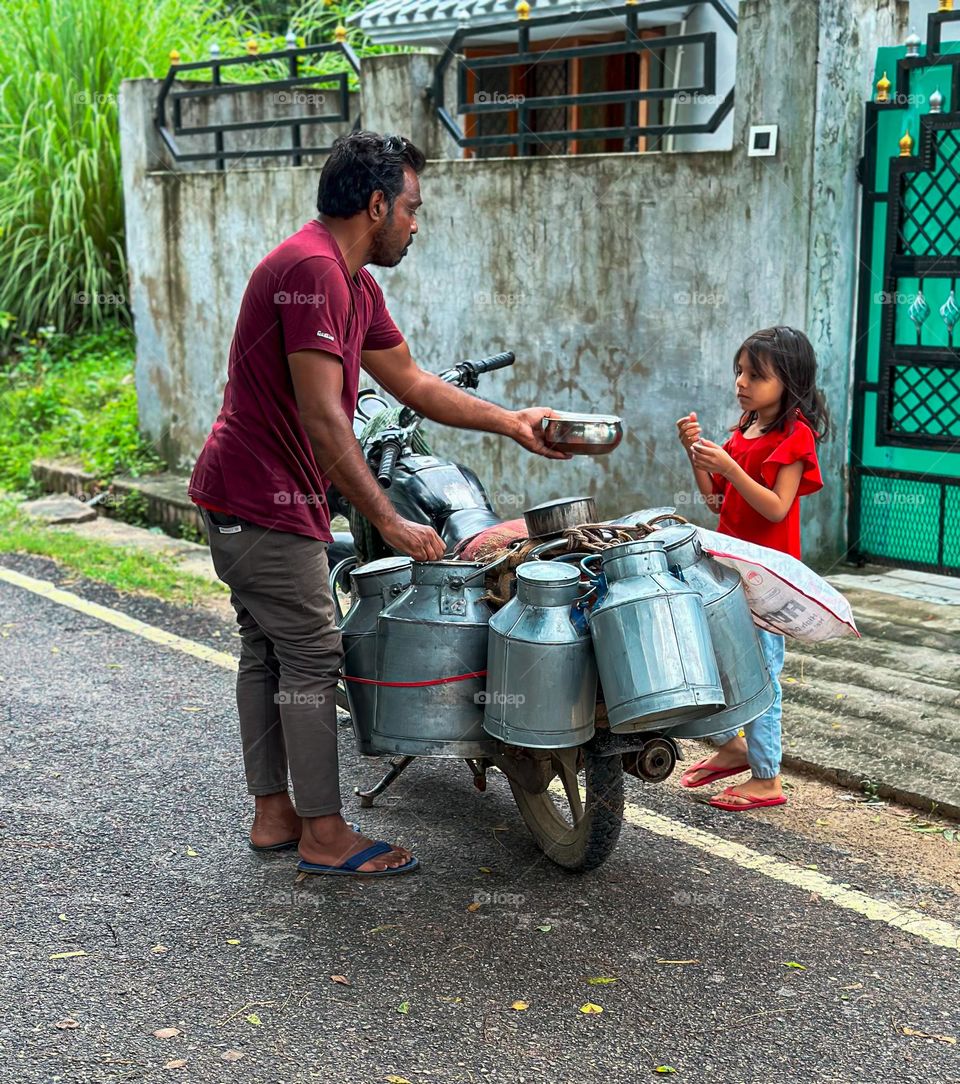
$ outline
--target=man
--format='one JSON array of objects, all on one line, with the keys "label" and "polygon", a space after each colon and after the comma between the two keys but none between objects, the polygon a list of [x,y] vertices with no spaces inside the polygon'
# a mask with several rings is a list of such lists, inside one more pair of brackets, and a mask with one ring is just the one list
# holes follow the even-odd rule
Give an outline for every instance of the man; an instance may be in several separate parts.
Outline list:
[{"label": "man", "polygon": [[[378,876],[407,872],[418,864],[408,850],[365,838],[342,819],[338,774],[335,686],[341,661],[341,646],[328,581],[326,546],[332,539],[325,493],[330,483],[375,526],[389,546],[420,561],[441,559],[445,546],[433,529],[400,518],[370,472],[352,429],[361,367],[391,394],[436,422],[508,435],[528,450],[553,458],[566,458],[545,446],[540,422],[551,410],[534,408],[512,412],[470,396],[418,368],[386,308],[380,288],[363,265],[396,266],[416,236],[423,154],[405,138],[357,131],[337,141],[320,174],[318,216],[272,251],[254,270],[244,294],[231,347],[223,406],[194,469],[189,494],[204,510],[216,572],[230,587],[242,639],[237,695],[247,785],[256,802],[249,844],[259,851],[299,847],[300,868],[316,873],[355,873]],[[287,792],[288,763],[296,806]]]}]

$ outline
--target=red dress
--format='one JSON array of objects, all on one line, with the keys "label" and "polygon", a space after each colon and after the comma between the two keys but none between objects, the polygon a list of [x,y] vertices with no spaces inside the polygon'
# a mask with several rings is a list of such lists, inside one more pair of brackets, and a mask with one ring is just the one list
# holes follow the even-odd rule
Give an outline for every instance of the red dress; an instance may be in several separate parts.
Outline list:
[{"label": "red dress", "polygon": [[805,465],[797,494],[785,518],[779,523],[772,522],[750,506],[743,496],[725,479],[718,475],[712,475],[714,492],[723,496],[718,529],[721,533],[786,553],[798,559],[801,555],[799,497],[821,490],[823,483],[817,457],[813,431],[800,416],[784,430],[773,430],[749,440],[739,431],[735,431],[722,447],[749,477],[772,490],[781,467],[800,461]]}]

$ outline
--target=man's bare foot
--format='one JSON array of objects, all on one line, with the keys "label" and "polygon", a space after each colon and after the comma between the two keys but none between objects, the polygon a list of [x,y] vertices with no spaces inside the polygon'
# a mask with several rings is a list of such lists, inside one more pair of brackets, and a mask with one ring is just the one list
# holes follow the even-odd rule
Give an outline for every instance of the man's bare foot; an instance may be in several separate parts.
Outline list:
[{"label": "man's bare foot", "polygon": [[288,793],[284,791],[266,796],[255,796],[255,811],[253,824],[250,833],[250,843],[256,847],[269,847],[301,838],[302,822],[295,809]]},{"label": "man's bare foot", "polygon": [[723,794],[723,801],[735,805],[741,806],[750,804],[749,799],[768,799],[782,797],[783,793],[781,777],[778,775],[770,779],[753,777],[741,784],[735,784],[736,794]]},{"label": "man's bare foot", "polygon": [[[340,866],[354,855],[364,850],[375,842],[350,828],[339,813],[335,815],[303,819],[303,830],[299,846],[299,854],[306,862],[335,866]],[[398,846],[390,851],[365,862],[359,868],[359,872],[375,872],[404,865],[412,858],[411,852]]]},{"label": "man's bare foot", "polygon": [[[720,747],[696,770],[691,769],[684,772],[682,777],[688,786],[696,784],[714,772],[735,768],[747,765],[747,748],[745,739],[737,736]],[[744,766],[744,771],[750,770]]]}]

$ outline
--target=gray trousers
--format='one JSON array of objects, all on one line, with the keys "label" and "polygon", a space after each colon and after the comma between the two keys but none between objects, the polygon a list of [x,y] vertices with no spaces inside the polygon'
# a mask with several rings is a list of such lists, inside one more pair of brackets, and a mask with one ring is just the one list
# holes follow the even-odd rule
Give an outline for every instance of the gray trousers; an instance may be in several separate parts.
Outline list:
[{"label": "gray trousers", "polygon": [[328,581],[326,543],[301,535],[269,530],[229,515],[204,511],[213,561],[218,577],[230,587],[242,642],[237,683],[237,703],[248,792],[261,796],[287,791],[289,770],[297,813],[303,817],[337,814],[341,808],[337,740],[336,685],[342,658],[341,640]]}]

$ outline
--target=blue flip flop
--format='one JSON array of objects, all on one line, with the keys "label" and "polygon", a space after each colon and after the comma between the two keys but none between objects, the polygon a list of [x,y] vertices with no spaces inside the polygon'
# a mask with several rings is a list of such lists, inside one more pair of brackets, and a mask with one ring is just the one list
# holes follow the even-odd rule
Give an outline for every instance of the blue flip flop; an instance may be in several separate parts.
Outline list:
[{"label": "blue flip flop", "polygon": [[383,841],[377,841],[369,847],[354,855],[340,866],[334,866],[309,862],[301,859],[296,868],[300,871],[316,875],[331,875],[369,877],[382,877],[403,874],[415,870],[419,865],[418,859],[412,856],[410,860],[402,866],[376,871],[361,871],[358,867],[376,857],[394,850],[393,845]]},{"label": "blue flip flop", "polygon": [[[271,845],[256,845],[248,840],[248,845],[253,852],[263,853],[278,852],[290,850],[296,848],[300,842],[299,838]],[[361,829],[359,824],[354,822],[346,822],[347,826],[355,832],[359,833]]]}]

